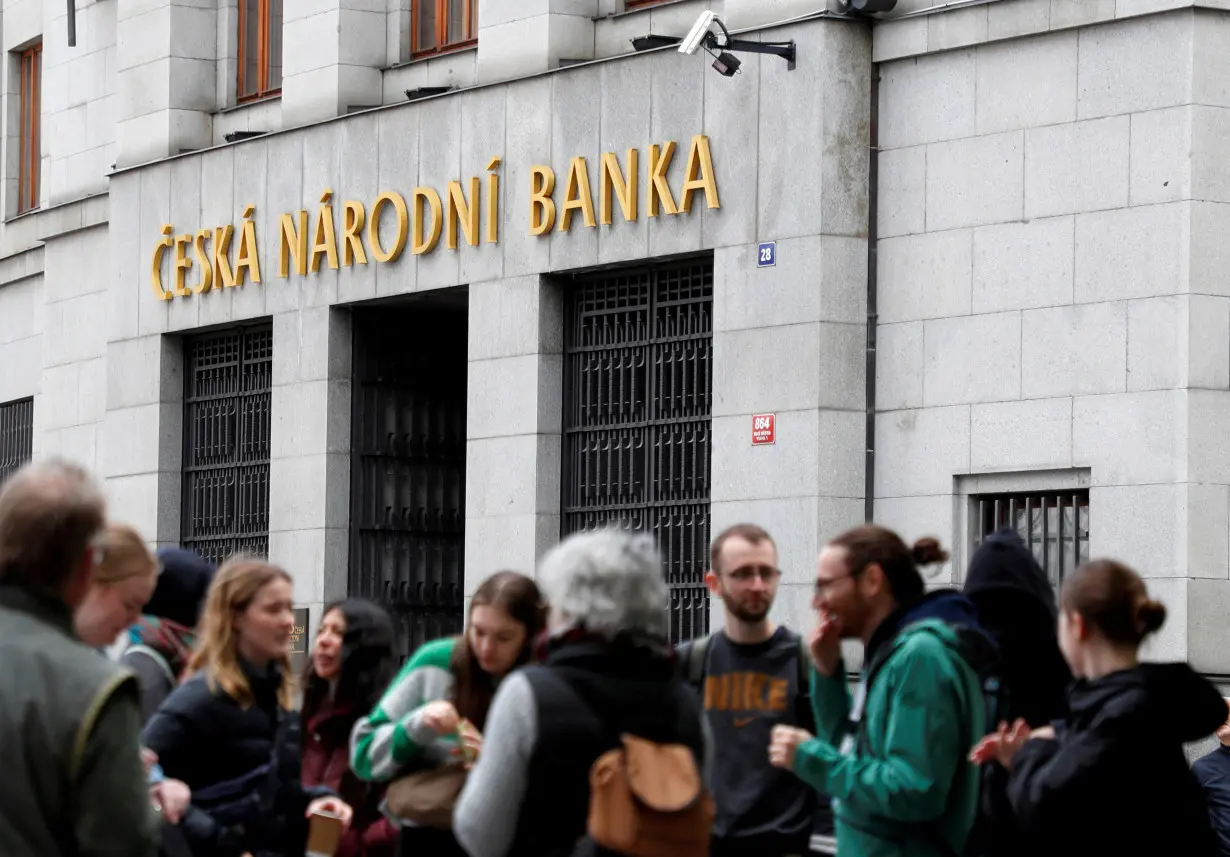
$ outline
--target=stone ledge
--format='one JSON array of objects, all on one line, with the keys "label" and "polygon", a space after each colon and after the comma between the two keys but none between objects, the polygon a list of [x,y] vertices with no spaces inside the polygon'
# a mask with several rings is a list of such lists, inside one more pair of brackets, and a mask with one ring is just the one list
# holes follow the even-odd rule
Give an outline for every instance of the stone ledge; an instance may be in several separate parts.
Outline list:
[{"label": "stone ledge", "polygon": [[21,251],[0,259],[0,287],[14,283],[27,278],[43,274],[45,269],[44,252],[44,247],[40,245]]},{"label": "stone ledge", "polygon": [[1085,26],[1167,12],[1195,9],[1230,11],[1230,0],[1111,0],[1074,14],[1067,0],[1031,0],[987,0],[979,4],[921,9],[878,20],[873,29],[872,61],[876,63],[902,59],[1028,36],[1081,28]]}]

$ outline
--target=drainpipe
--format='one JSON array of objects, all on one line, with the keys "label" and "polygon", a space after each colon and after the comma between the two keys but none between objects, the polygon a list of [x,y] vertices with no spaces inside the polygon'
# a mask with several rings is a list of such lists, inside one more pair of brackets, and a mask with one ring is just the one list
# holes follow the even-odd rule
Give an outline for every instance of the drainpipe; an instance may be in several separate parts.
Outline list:
[{"label": "drainpipe", "polygon": [[874,517],[875,436],[876,414],[876,354],[878,313],[877,309],[878,175],[878,156],[879,152],[878,117],[879,64],[874,62],[871,67],[869,124],[870,138],[868,188],[867,296],[866,369],[865,465],[865,520],[870,523]]},{"label": "drainpipe", "polygon": [[67,0],[67,27],[68,45],[71,47],[76,46],[77,41],[76,36],[76,23],[75,6],[76,0]]}]

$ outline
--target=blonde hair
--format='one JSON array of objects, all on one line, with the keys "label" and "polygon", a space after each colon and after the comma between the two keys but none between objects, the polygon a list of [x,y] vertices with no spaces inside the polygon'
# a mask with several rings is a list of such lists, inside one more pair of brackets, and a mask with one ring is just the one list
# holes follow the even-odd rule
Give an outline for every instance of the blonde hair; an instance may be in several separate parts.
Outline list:
[{"label": "blonde hair", "polygon": [[[198,642],[186,669],[189,675],[204,671],[209,689],[215,693],[220,689],[246,709],[252,705],[254,699],[250,683],[239,665],[238,637],[235,631],[235,619],[250,607],[260,590],[270,583],[279,580],[291,583],[292,579],[285,570],[266,561],[245,557],[233,557],[219,569],[210,586],[198,628]],[[278,692],[279,703],[287,710],[292,709],[295,683],[288,654],[277,660],[282,670],[282,682]]]},{"label": "blonde hair", "polygon": [[131,526],[120,523],[109,523],[98,543],[102,556],[101,562],[96,569],[93,577],[95,585],[112,586],[138,576],[155,576],[158,572],[158,562],[138,532]]}]

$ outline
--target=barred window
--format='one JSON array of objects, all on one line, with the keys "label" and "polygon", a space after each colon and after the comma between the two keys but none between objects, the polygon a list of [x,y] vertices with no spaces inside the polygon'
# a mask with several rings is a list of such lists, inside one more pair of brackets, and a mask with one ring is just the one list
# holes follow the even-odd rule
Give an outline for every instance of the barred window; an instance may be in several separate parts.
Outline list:
[{"label": "barred window", "polygon": [[713,266],[710,260],[601,274],[581,279],[566,292],[563,446],[563,534],[617,525],[653,534],[662,552],[670,595],[671,637],[676,643],[707,632],[708,598],[703,579],[707,568],[710,521]]},{"label": "barred window", "polygon": [[0,405],[0,485],[10,475],[32,459],[33,420],[33,398],[27,398],[6,403]]},{"label": "barred window", "polygon": [[185,345],[185,410],[182,527],[182,543],[217,564],[236,552],[264,557],[268,554],[272,365],[272,328],[264,326],[234,329],[189,339]]},{"label": "barred window", "polygon": [[1034,554],[1051,584],[1057,588],[1068,573],[1089,559],[1090,502],[1088,489],[1070,491],[976,495],[975,548],[987,536],[998,530],[1006,528],[1014,529]]}]

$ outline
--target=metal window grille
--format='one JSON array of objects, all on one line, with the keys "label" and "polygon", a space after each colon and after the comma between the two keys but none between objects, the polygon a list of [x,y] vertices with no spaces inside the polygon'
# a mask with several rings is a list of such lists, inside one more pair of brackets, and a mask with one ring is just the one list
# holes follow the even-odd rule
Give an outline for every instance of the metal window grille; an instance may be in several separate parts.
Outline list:
[{"label": "metal window grille", "polygon": [[235,329],[186,340],[186,374],[182,526],[182,544],[218,564],[235,553],[265,557],[268,553],[273,329],[265,326]]},{"label": "metal window grille", "polygon": [[32,459],[33,423],[33,398],[27,398],[0,405],[0,485],[10,475]]},{"label": "metal window grille", "polygon": [[618,525],[654,534],[662,551],[670,594],[671,639],[677,643],[708,631],[708,599],[704,584],[710,529],[713,269],[711,259],[657,267],[611,273],[581,279],[567,292],[565,340],[562,534]]},{"label": "metal window grille", "polygon": [[1067,492],[1055,492],[985,495],[976,497],[977,511],[977,526],[975,548],[987,535],[1004,528],[1014,529],[1033,553],[1053,586],[1058,587],[1068,573],[1089,559],[1090,502],[1087,489]]},{"label": "metal window grille", "polygon": [[463,630],[467,361],[467,315],[435,311],[402,313],[384,309],[378,315],[355,312],[353,330],[352,494],[349,593],[376,601],[388,609],[398,627],[398,653],[405,657],[425,642]]}]

